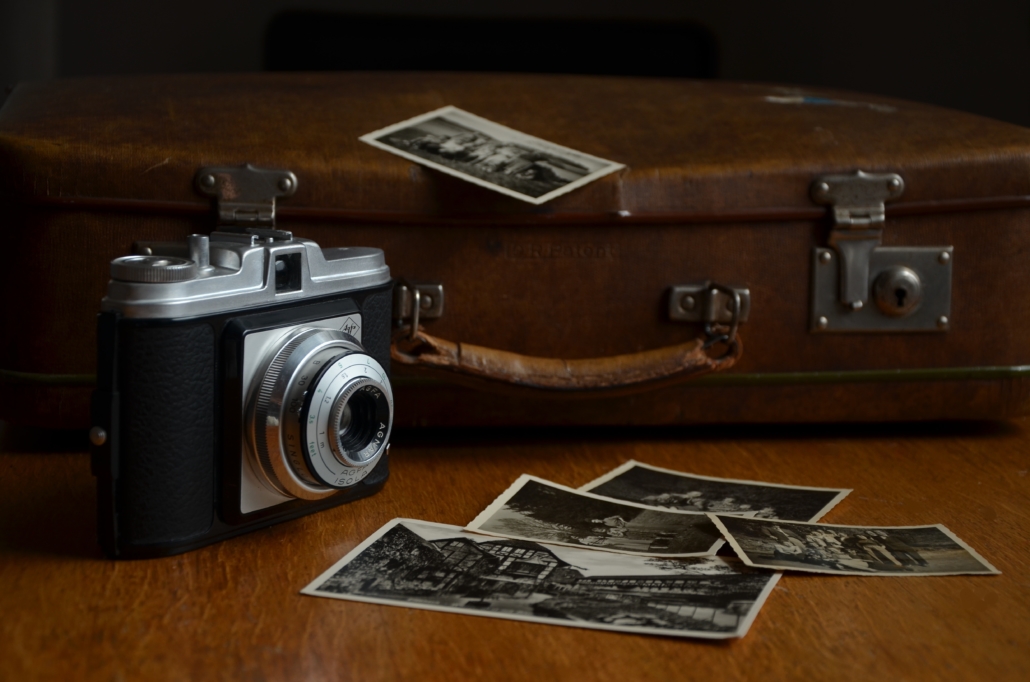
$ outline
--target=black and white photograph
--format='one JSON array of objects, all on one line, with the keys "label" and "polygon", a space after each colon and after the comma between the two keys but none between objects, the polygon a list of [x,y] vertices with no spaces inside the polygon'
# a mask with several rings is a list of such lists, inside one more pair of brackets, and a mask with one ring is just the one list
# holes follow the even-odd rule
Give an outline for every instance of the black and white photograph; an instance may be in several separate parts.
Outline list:
[{"label": "black and white photograph", "polygon": [[717,557],[687,559],[645,558],[476,535],[453,526],[395,518],[302,590],[307,595],[448,612],[629,633],[720,639],[744,636],[781,574],[749,567],[736,560]]},{"label": "black and white photograph", "polygon": [[709,514],[740,558],[750,565],[778,570],[792,570],[830,574],[896,576],[933,576],[971,574],[1000,574],[998,570],[943,525],[900,527],[871,527],[802,523]]},{"label": "black and white photograph", "polygon": [[528,475],[522,475],[466,528],[470,531],[512,538],[646,556],[689,557],[714,555],[723,543],[719,532],[704,513],[654,509],[643,505],[618,501],[579,491]]},{"label": "black and white photograph", "polygon": [[567,148],[520,132],[456,108],[448,106],[362,136],[362,141],[408,159],[481,186],[533,204],[541,204],[624,167],[620,164]]},{"label": "black and white photograph", "polygon": [[850,489],[797,486],[746,480],[718,478],[691,474],[662,468],[632,460],[578,489],[603,496],[657,507],[687,511],[738,515],[754,518],[768,518],[813,522],[820,519],[850,493]]}]

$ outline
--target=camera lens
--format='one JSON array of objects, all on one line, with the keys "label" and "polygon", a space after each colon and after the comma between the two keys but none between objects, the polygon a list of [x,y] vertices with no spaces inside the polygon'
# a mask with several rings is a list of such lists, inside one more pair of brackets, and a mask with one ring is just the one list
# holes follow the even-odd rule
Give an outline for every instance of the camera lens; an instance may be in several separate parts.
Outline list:
[{"label": "camera lens", "polygon": [[342,462],[353,466],[365,462],[374,455],[384,436],[389,410],[385,395],[373,382],[366,378],[356,378],[349,382],[338,395],[329,419],[331,444],[334,455]]},{"label": "camera lens", "polygon": [[337,428],[340,449],[347,451],[361,451],[371,442],[375,427],[375,405],[372,399],[363,395],[355,395],[351,400],[344,404]]},{"label": "camera lens", "polygon": [[359,482],[370,473],[386,449],[392,425],[393,401],[391,387],[383,367],[366,352],[354,338],[340,331],[325,329],[301,329],[290,334],[279,344],[256,386],[248,418],[255,468],[269,487],[282,494],[303,499],[319,499]]}]

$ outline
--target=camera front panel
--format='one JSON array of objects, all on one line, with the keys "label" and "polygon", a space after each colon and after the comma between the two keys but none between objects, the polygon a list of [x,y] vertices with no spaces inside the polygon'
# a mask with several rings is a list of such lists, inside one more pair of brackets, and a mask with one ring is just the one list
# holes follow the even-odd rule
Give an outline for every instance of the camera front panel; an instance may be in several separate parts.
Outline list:
[{"label": "camera front panel", "polygon": [[388,374],[392,299],[392,284],[285,309],[257,311],[228,320],[222,338],[222,356],[224,360],[222,391],[222,472],[219,513],[226,522],[240,526],[263,525],[337,505],[372,494],[382,487],[388,475],[388,454],[384,454],[377,464],[358,482],[321,499],[307,500],[285,495],[270,488],[250,454],[253,445],[248,437],[248,412],[264,365],[281,340],[299,329],[334,329],[349,333]]},{"label": "camera front panel", "polygon": [[384,454],[364,480],[320,500],[259,498],[243,491],[249,484],[245,470],[245,348],[248,337],[276,336],[291,328],[316,325],[319,320],[339,320],[342,328],[348,318],[360,325],[361,345],[388,373],[392,295],[392,282],[378,287],[247,310],[181,320],[141,320],[124,318],[113,312],[100,313],[98,324],[98,387],[93,400],[94,423],[110,434],[106,442],[93,448],[93,469],[98,481],[98,536],[105,553],[114,558],[142,558],[175,554],[373,494],[382,487],[388,476],[388,455]]}]

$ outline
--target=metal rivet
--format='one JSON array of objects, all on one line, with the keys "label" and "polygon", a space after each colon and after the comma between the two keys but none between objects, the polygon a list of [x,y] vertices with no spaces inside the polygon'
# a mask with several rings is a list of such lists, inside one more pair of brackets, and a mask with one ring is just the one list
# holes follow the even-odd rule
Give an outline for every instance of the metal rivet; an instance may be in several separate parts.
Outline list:
[{"label": "metal rivet", "polygon": [[684,295],[680,301],[680,305],[683,310],[688,311],[692,311],[696,305],[696,301],[694,297],[690,295]]},{"label": "metal rivet", "polygon": [[892,191],[897,191],[901,186],[901,180],[898,178],[892,178],[888,183],[888,188]]},{"label": "metal rivet", "polygon": [[279,180],[278,185],[279,189],[285,192],[290,191],[293,187],[293,180],[289,177],[284,177]]},{"label": "metal rivet", "polygon": [[216,179],[214,175],[209,174],[201,177],[201,185],[206,188],[210,188],[214,187],[216,183]]},{"label": "metal rivet", "polygon": [[940,316],[937,321],[937,326],[941,328],[946,328],[949,324],[949,318],[946,316]]},{"label": "metal rivet", "polygon": [[815,190],[817,194],[824,195],[830,192],[830,185],[826,182],[821,182],[816,185]]},{"label": "metal rivet", "polygon": [[832,254],[828,251],[822,251],[819,256],[820,263],[825,264],[829,263],[832,259]]},{"label": "metal rivet", "polygon": [[431,296],[424,293],[420,297],[420,301],[419,305],[421,309],[426,310],[430,309],[433,304],[433,300]]},{"label": "metal rivet", "polygon": [[850,310],[857,311],[862,309],[864,305],[864,302],[860,300],[854,301],[849,304]]},{"label": "metal rivet", "polygon": [[89,432],[89,438],[92,444],[98,447],[104,444],[108,438],[106,432],[102,427],[93,426]]},{"label": "metal rivet", "polygon": [[949,263],[951,259],[951,255],[949,252],[946,251],[939,253],[938,260],[940,264],[945,265]]},{"label": "metal rivet", "polygon": [[817,321],[817,325],[819,329],[824,329],[828,328],[829,322],[828,318],[824,316],[820,316]]}]

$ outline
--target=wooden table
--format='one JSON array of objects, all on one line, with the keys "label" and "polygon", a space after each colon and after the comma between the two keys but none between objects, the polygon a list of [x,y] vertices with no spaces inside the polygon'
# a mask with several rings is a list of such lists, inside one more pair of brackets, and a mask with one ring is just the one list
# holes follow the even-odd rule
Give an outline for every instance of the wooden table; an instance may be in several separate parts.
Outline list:
[{"label": "wooden table", "polygon": [[[804,680],[1030,679],[1030,421],[1000,424],[591,430],[401,433],[394,440],[393,478],[375,497],[177,557],[133,562],[104,560],[95,545],[94,492],[87,456],[78,450],[80,441],[16,442],[0,458],[0,679],[194,680],[563,679],[620,680]],[[944,523],[1004,573],[996,577],[876,578],[785,575],[745,639],[722,643],[620,634],[307,597],[297,591],[390,518],[409,517],[454,524],[467,523],[523,471],[576,487],[630,458],[695,473],[807,485],[852,487],[855,491],[824,519],[829,523],[901,525]]]}]

